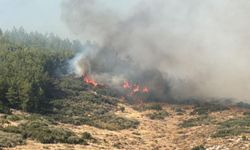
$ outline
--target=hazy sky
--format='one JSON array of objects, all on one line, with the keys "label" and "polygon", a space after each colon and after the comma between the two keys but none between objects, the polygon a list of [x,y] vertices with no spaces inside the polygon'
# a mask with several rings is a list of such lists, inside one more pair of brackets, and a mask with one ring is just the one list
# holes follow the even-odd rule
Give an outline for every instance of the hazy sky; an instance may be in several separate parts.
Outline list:
[{"label": "hazy sky", "polygon": [[0,28],[6,29],[10,29],[14,27],[12,26],[18,27],[23,26],[25,30],[30,31],[37,31],[45,33],[48,32],[52,32],[60,36],[65,37],[71,36],[67,28],[61,20],[60,18],[61,12],[61,8],[60,8],[62,0],[0,0]]},{"label": "hazy sky", "polygon": [[[64,0],[0,0],[0,28],[5,29],[10,29],[14,27],[18,27],[23,26],[25,30],[30,31],[38,31],[44,33],[48,32],[52,32],[62,37],[78,38],[72,34],[66,26],[61,19],[61,5]],[[120,10],[126,10],[129,6],[138,0],[111,0],[107,4],[105,0],[101,0],[103,4],[113,7]]]}]

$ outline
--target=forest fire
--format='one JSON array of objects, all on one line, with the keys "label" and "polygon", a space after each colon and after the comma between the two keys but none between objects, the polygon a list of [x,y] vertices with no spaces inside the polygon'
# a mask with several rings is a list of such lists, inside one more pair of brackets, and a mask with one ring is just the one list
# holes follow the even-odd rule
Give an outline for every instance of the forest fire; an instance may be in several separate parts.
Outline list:
[{"label": "forest fire", "polygon": [[97,86],[98,84],[95,80],[90,77],[90,76],[86,74],[82,76],[84,77],[83,78],[84,82],[93,86]]},{"label": "forest fire", "polygon": [[[139,95],[139,93],[143,94],[148,93],[150,92],[149,88],[146,86],[140,86],[142,85],[132,83],[127,80],[125,80],[121,86],[122,86],[124,90],[130,94],[127,95],[132,96],[133,96],[138,93]],[[86,74],[83,75],[83,81],[87,84],[91,85],[95,87],[100,86],[104,86],[104,84],[101,84],[97,83],[97,81],[93,79],[90,75],[86,73]]]},{"label": "forest fire", "polygon": [[143,87],[137,84],[133,84],[126,80],[127,81],[124,81],[123,85],[122,85],[124,89],[126,89],[130,91],[130,95],[134,95],[136,93],[148,93],[149,92],[149,88],[145,86],[146,87]]}]

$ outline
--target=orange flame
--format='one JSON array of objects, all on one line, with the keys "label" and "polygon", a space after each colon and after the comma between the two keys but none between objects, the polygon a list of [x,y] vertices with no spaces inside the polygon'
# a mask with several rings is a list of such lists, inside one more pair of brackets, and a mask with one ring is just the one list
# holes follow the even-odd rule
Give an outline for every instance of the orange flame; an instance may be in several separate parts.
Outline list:
[{"label": "orange flame", "polygon": [[131,86],[129,82],[128,81],[124,81],[123,86],[124,89],[129,89]]},{"label": "orange flame", "polygon": [[96,86],[99,84],[89,76],[88,75],[84,75],[83,78],[84,82],[91,85]]},{"label": "orange flame", "polygon": [[149,91],[148,87],[144,87],[143,89],[143,93],[148,93]]},{"label": "orange flame", "polygon": [[131,91],[130,95],[129,93],[130,96],[136,93],[140,93],[138,92],[143,93],[148,93],[150,91],[148,87],[146,87],[146,86],[142,88],[140,85],[136,84],[133,85],[133,84],[126,80],[127,81],[124,81],[123,85],[122,85],[124,89],[127,89]]},{"label": "orange flame", "polygon": [[133,89],[132,89],[134,93],[140,92],[140,86],[138,85],[134,85]]}]

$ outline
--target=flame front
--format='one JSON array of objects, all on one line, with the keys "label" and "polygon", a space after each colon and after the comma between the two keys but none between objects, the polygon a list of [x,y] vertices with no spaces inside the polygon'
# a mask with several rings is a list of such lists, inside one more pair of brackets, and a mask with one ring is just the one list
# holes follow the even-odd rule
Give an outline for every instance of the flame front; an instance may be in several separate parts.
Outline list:
[{"label": "flame front", "polygon": [[143,93],[148,93],[149,91],[150,90],[146,87],[143,88]]},{"label": "flame front", "polygon": [[131,91],[130,92],[129,96],[130,95],[133,95],[137,93],[148,93],[150,91],[148,87],[144,86],[146,87],[141,87],[141,86],[137,84],[133,84],[126,80],[127,81],[124,81],[123,85],[122,85],[124,89]]},{"label": "flame front", "polygon": [[96,86],[98,85],[98,83],[88,75],[86,73],[83,77],[84,82],[91,85]]}]

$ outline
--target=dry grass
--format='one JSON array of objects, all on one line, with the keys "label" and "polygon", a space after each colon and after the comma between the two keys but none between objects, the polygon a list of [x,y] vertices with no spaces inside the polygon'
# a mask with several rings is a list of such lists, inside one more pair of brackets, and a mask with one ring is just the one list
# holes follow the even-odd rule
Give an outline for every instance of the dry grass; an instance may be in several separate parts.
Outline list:
[{"label": "dry grass", "polygon": [[[131,119],[137,119],[140,123],[136,130],[133,128],[116,131],[102,129],[87,125],[76,126],[72,124],[59,124],[58,127],[66,128],[79,135],[87,131],[97,139],[97,142],[92,142],[87,145],[54,144],[43,144],[28,140],[26,145],[21,145],[11,149],[25,150],[38,149],[57,149],[66,150],[70,149],[74,150],[87,149],[93,150],[102,149],[139,149],[160,149],[158,150],[175,149],[179,150],[186,149],[191,149],[202,144],[205,148],[216,149],[214,148],[225,149],[244,149],[248,150],[250,146],[250,134],[244,134],[244,139],[242,135],[225,138],[212,138],[212,135],[215,133],[218,126],[217,124],[209,124],[207,125],[201,124],[188,128],[183,128],[178,125],[184,122],[183,121],[198,117],[198,115],[189,115],[194,110],[189,107],[183,106],[177,106],[187,112],[182,115],[177,115],[174,105],[167,105],[163,106],[161,111],[165,111],[169,113],[169,116],[164,120],[152,120],[145,115],[149,113],[155,112],[155,110],[137,111],[127,105],[119,104],[119,107],[124,107],[125,111],[118,111],[114,114]],[[223,111],[210,113],[209,116],[212,117],[217,123],[242,116],[243,112],[237,109],[231,109]]]}]

